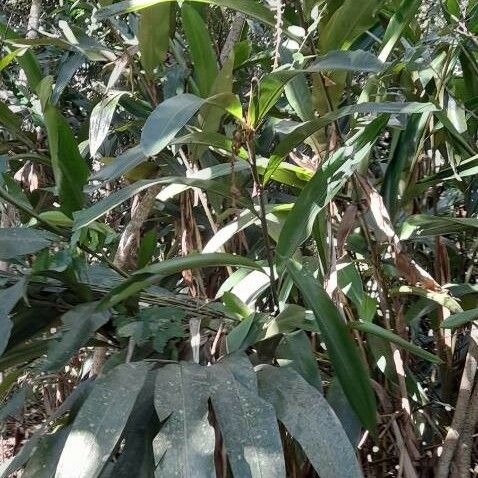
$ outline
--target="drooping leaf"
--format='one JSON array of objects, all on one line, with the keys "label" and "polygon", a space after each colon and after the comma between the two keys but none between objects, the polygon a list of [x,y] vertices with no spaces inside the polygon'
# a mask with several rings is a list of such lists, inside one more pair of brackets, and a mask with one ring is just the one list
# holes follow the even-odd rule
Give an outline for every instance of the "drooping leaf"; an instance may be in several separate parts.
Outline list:
[{"label": "drooping leaf", "polygon": [[290,366],[295,370],[311,385],[322,393],[322,382],[316,358],[314,355],[308,336],[302,329],[298,331],[284,335],[276,350],[276,360],[280,366]]},{"label": "drooping leaf", "polygon": [[289,432],[299,443],[317,472],[322,478],[335,478],[341,476],[360,478],[362,474],[353,448],[339,420],[321,393],[315,388],[307,383],[296,371],[289,367],[262,366],[258,371],[259,388],[261,396],[273,405],[278,418],[282,422]]},{"label": "drooping leaf", "polygon": [[306,240],[310,233],[314,222],[317,215],[340,190],[347,180],[354,172],[362,160],[367,157],[377,137],[387,122],[387,116],[380,116],[351,138],[344,147],[340,148],[318,170],[302,191],[287,218],[280,234],[276,254],[283,260],[290,258],[299,246]]},{"label": "drooping leaf", "polygon": [[17,303],[22,297],[24,293],[27,279],[23,278],[14,285],[5,289],[0,290],[0,355],[2,355],[8,344],[13,325],[8,316],[11,312]]},{"label": "drooping leaf", "polygon": [[184,362],[178,364],[170,364],[158,370],[156,378],[156,384],[154,400],[155,408],[160,422],[164,422],[153,443],[154,454],[157,465],[155,477],[174,476],[181,478],[200,478],[208,476],[214,476],[214,467],[213,454],[215,441],[214,436],[214,431],[208,422],[208,409],[209,389],[206,368],[196,364]]},{"label": "drooping leaf", "polygon": [[86,303],[77,306],[63,315],[62,320],[63,324],[61,337],[58,341],[54,341],[50,344],[45,362],[42,365],[42,370],[55,370],[65,365],[68,361],[88,340],[94,332],[109,320],[110,314],[104,311],[96,311],[98,303]]},{"label": "drooping leaf", "polygon": [[30,228],[16,227],[10,228],[0,228],[0,260],[7,260],[27,254],[35,253],[49,246],[54,238],[54,236],[44,231]]},{"label": "drooping leaf", "polygon": [[37,449],[28,463],[22,475],[25,478],[55,478],[55,475],[58,462],[67,438],[71,430],[71,426],[66,426],[52,434],[44,436],[39,442]]},{"label": "drooping leaf", "polygon": [[285,468],[281,441],[278,427],[274,412],[271,406],[258,395],[257,386],[255,375],[249,360],[245,355],[233,355],[212,366],[207,368],[209,380],[211,384],[211,400],[222,434],[232,471],[234,475],[246,478],[274,478],[285,477]]},{"label": "drooping leaf", "polygon": [[408,103],[391,102],[387,103],[361,103],[343,107],[335,111],[326,114],[319,118],[307,121],[301,124],[281,140],[275,148],[271,156],[266,170],[263,181],[265,185],[276,170],[278,166],[291,151],[316,132],[335,121],[346,116],[357,114],[379,114],[383,113],[396,114],[427,112],[433,112],[437,108],[431,103],[422,103],[414,102]]},{"label": "drooping leaf", "polygon": [[89,140],[89,146],[90,154],[93,158],[105,139],[106,139],[113,116],[119,101],[126,92],[124,91],[115,91],[109,93],[106,98],[102,99],[93,109],[90,117]]},{"label": "drooping leaf", "polygon": [[91,392],[75,418],[58,463],[55,478],[97,478],[120,439],[137,397],[141,390],[147,375],[150,365],[144,362],[121,364],[116,367],[104,377],[97,379]]},{"label": "drooping leaf", "polygon": [[359,3],[352,0],[344,0],[340,5],[327,20],[321,31],[320,40],[319,44],[321,51],[325,52],[337,49],[348,49],[354,40],[372,26],[375,21],[374,14],[380,3],[380,0],[365,0]]},{"label": "drooping leaf", "polygon": [[467,324],[478,319],[478,308],[475,308],[461,312],[451,315],[444,320],[441,325],[442,328],[456,328]]},{"label": "drooping leaf", "polygon": [[376,426],[376,409],[375,398],[370,383],[370,378],[355,343],[337,309],[330,298],[311,273],[302,268],[293,260],[289,260],[286,265],[287,269],[295,284],[301,292],[305,301],[314,313],[321,335],[336,374],[350,403],[366,428],[373,432]]},{"label": "drooping leaf", "polygon": [[360,322],[356,321],[351,323],[352,327],[363,332],[375,335],[387,341],[395,344],[413,354],[430,362],[438,364],[442,362],[439,357],[404,339],[398,335],[376,324],[369,322]]},{"label": "drooping leaf", "polygon": [[309,67],[305,69],[299,69],[279,70],[271,73],[263,77],[260,81],[258,87],[258,95],[257,102],[252,103],[253,107],[249,109],[248,116],[248,124],[255,126],[259,124],[267,113],[275,104],[284,90],[286,84],[298,74],[311,73],[315,73],[327,71],[350,71],[379,72],[384,66],[373,54],[363,51],[335,51],[329,53],[318,59]]},{"label": "drooping leaf", "polygon": [[141,136],[141,146],[146,156],[152,156],[158,153],[167,146],[174,137],[188,122],[198,111],[203,105],[209,103],[222,107],[232,113],[241,115],[241,107],[235,95],[229,94],[222,94],[211,98],[203,99],[191,94],[181,94],[168,99],[160,104],[151,114],[146,121]]},{"label": "drooping leaf", "polygon": [[478,229],[478,219],[471,217],[467,218],[444,216],[439,216],[420,214],[416,214],[406,218],[402,225],[400,233],[400,240],[407,240],[416,238],[459,233],[468,230]]},{"label": "drooping leaf", "polygon": [[[216,181],[212,180],[197,179],[188,177],[163,177],[163,178],[148,180],[140,180],[113,193],[99,201],[89,208],[83,209],[74,213],[73,231],[78,230],[90,224],[109,211],[134,195],[154,185],[161,185],[176,184],[185,185],[189,187],[197,187],[214,192],[224,197],[230,197],[230,191],[228,187]],[[248,208],[251,202],[246,199],[238,199],[237,204]]]},{"label": "drooping leaf", "polygon": [[[233,9],[241,12],[247,15],[257,19],[275,28],[275,21],[273,13],[269,9],[259,2],[248,0],[192,0],[198,3],[205,3]],[[109,17],[125,13],[137,11],[158,4],[173,1],[171,0],[126,0],[101,9],[96,12],[95,17],[99,20],[105,19]]]}]

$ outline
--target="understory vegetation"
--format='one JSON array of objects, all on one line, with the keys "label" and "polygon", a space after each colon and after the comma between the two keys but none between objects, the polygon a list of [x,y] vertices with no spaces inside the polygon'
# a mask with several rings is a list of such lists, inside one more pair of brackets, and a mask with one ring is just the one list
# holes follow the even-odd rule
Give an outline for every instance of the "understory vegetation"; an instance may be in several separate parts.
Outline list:
[{"label": "understory vegetation", "polygon": [[478,421],[478,262],[478,1],[463,0],[3,0],[0,10],[0,475],[30,478],[207,478],[478,477],[476,428]]}]

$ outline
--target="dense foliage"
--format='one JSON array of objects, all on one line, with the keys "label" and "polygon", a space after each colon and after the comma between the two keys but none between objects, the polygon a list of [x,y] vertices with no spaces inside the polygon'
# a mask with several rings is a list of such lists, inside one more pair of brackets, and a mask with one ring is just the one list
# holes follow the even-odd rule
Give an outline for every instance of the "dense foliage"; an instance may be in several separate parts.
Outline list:
[{"label": "dense foliage", "polygon": [[478,288],[476,281],[478,243],[478,2],[474,0],[123,0],[5,1],[0,16],[0,397],[4,455],[0,476],[73,478],[114,477],[299,477],[470,476],[477,460],[474,435],[478,419]]}]

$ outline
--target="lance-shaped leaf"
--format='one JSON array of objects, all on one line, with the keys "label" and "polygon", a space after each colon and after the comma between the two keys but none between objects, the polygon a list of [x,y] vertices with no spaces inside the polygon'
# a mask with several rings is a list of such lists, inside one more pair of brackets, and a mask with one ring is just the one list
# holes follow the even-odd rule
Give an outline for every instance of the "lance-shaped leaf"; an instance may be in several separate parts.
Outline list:
[{"label": "lance-shaped leaf", "polygon": [[89,340],[93,333],[109,320],[110,314],[105,311],[96,311],[98,303],[88,303],[79,305],[67,312],[62,317],[63,326],[61,338],[57,341],[52,341],[49,347],[46,360],[42,366],[42,370],[55,370],[65,365],[73,354],[77,353],[79,348],[83,346]]},{"label": "lance-shaped leaf", "polygon": [[126,92],[124,91],[116,91],[108,94],[108,96],[95,105],[91,113],[90,119],[89,138],[89,143],[90,155],[94,156],[107,136],[113,116],[119,101]]},{"label": "lance-shaped leaf", "polygon": [[233,475],[242,478],[276,478],[285,477],[285,469],[282,446],[277,422],[273,408],[258,395],[256,377],[249,359],[242,355],[233,355],[207,369],[211,386],[211,399],[215,414],[221,430]]},{"label": "lance-shaped leaf", "polygon": [[210,98],[204,99],[191,94],[181,94],[168,99],[160,104],[151,114],[146,121],[141,136],[141,146],[145,155],[152,156],[158,153],[168,145],[174,137],[188,122],[198,111],[204,104],[213,104],[226,110],[235,116],[241,117],[242,109],[236,95],[230,94],[221,94]]},{"label": "lance-shaped leaf", "polygon": [[53,235],[44,231],[28,228],[12,227],[14,228],[0,228],[0,260],[7,260],[27,254],[31,254],[39,251],[49,246],[54,237]]},{"label": "lance-shaped leaf", "polygon": [[407,114],[423,112],[432,112],[438,109],[431,103],[421,103],[417,102],[403,103],[398,102],[378,103],[362,103],[346,106],[335,111],[326,114],[319,118],[307,121],[301,124],[281,140],[275,148],[269,160],[263,181],[265,185],[276,170],[279,165],[291,151],[297,147],[313,134],[326,126],[343,117],[356,114],[378,114],[382,113],[393,114]]},{"label": "lance-shaped leaf", "polygon": [[433,363],[437,363],[438,364],[442,362],[439,357],[404,339],[398,335],[384,328],[370,322],[360,322],[356,321],[351,323],[352,327],[363,332],[375,335],[389,342],[393,343],[415,355]]},{"label": "lance-shaped leaf", "polygon": [[180,478],[198,478],[214,476],[214,467],[213,454],[215,443],[214,431],[208,422],[209,385],[207,379],[206,368],[196,364],[181,362],[183,363],[166,365],[157,372],[154,402],[156,411],[160,422],[165,421],[153,443],[154,454],[157,465],[155,476],[159,477],[174,476]]},{"label": "lance-shaped leaf", "polygon": [[323,288],[312,275],[304,268],[300,268],[299,264],[290,259],[285,265],[295,284],[302,294],[304,300],[313,312],[324,343],[336,374],[350,403],[366,428],[373,432],[376,426],[376,406],[374,394],[370,383],[370,379],[357,347],[336,307]]},{"label": "lance-shaped leaf", "polygon": [[[225,7],[241,12],[265,23],[275,28],[274,13],[265,6],[259,2],[248,0],[191,0],[198,3],[203,3]],[[174,1],[172,0],[125,0],[106,7],[99,10],[95,13],[95,17],[100,20],[116,15],[137,11],[157,4]]]},{"label": "lance-shaped leaf", "polygon": [[29,461],[22,475],[23,478],[54,478],[58,462],[67,438],[71,430],[71,426],[67,426],[49,435],[45,435],[40,441],[37,449]]},{"label": "lance-shaped leaf", "polygon": [[258,372],[259,389],[261,396],[273,405],[278,418],[282,422],[289,432],[299,443],[321,478],[334,478],[338,477],[361,478],[362,474],[353,448],[339,420],[326,400],[318,390],[307,383],[296,371],[289,367],[262,366]]},{"label": "lance-shaped leaf", "polygon": [[44,118],[47,130],[51,161],[53,171],[57,188],[59,193],[61,210],[67,215],[71,216],[73,212],[81,208],[84,202],[83,187],[86,183],[88,175],[88,169],[86,164],[79,151],[78,146],[72,131],[66,120],[56,109],[52,104],[48,102],[44,110]]},{"label": "lance-shaped leaf", "polygon": [[190,54],[194,65],[194,72],[199,91],[202,97],[207,97],[210,93],[211,87],[218,73],[216,53],[212,47],[213,42],[209,35],[208,28],[198,10],[192,5],[187,3],[183,3],[181,10],[182,23],[188,42]]},{"label": "lance-shaped leaf", "polygon": [[451,315],[444,320],[441,326],[443,328],[454,328],[462,326],[467,324],[478,319],[478,308],[471,309]]},{"label": "lance-shaped leaf", "polygon": [[387,116],[380,116],[347,141],[346,145],[335,152],[329,160],[325,162],[303,189],[286,220],[278,241],[277,253],[281,259],[286,259],[291,257],[299,246],[305,241],[310,234],[314,222],[318,214],[335,196],[361,163],[368,155],[376,139],[388,120]]},{"label": "lance-shaped leaf", "polygon": [[136,400],[144,384],[150,365],[144,362],[139,362],[119,365],[104,377],[100,378],[96,381],[93,389],[78,413],[75,419],[59,460],[55,478],[97,478],[114,450],[120,439]]},{"label": "lance-shaped leaf", "polygon": [[368,52],[356,50],[358,51],[335,51],[327,54],[317,60],[309,67],[305,69],[299,69],[279,70],[271,73],[263,77],[260,81],[258,87],[258,94],[257,101],[251,103],[252,106],[248,113],[248,124],[255,126],[264,118],[267,113],[275,104],[281,95],[287,83],[299,74],[310,73],[317,73],[327,71],[351,71],[378,72],[383,68],[384,64],[377,59],[374,55]]},{"label": "lance-shaped leaf", "polygon": [[[193,177],[164,177],[151,180],[141,180],[123,188],[99,201],[89,208],[83,209],[74,213],[73,231],[77,230],[88,225],[112,209],[136,194],[152,186],[157,185],[180,184],[189,187],[198,187],[215,193],[226,198],[230,196],[230,190],[228,186],[214,180],[197,179]],[[251,201],[246,199],[237,199],[236,204],[246,207],[252,206]]]},{"label": "lance-shaped leaf", "polygon": [[171,20],[171,3],[159,4],[142,13],[140,18],[138,36],[139,47],[141,54],[141,62],[147,74],[152,75],[155,68],[159,66],[165,60],[169,45],[169,41]]},{"label": "lance-shaped leaf", "polygon": [[17,303],[22,297],[24,293],[26,283],[25,279],[21,279],[14,285],[6,289],[0,290],[0,355],[3,353],[8,344],[13,325],[8,316]]}]

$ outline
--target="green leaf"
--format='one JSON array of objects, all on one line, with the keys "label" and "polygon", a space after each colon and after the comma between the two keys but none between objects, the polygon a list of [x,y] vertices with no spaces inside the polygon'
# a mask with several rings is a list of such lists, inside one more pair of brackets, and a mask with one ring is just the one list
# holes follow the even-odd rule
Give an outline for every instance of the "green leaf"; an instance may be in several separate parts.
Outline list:
[{"label": "green leaf", "polygon": [[113,116],[119,101],[124,94],[128,93],[124,91],[116,91],[108,94],[108,96],[95,105],[91,113],[90,119],[89,138],[89,151],[91,156],[94,157],[105,139],[106,139]]},{"label": "green leaf", "polygon": [[280,234],[276,252],[281,260],[292,257],[297,248],[305,241],[310,234],[315,219],[320,211],[332,200],[359,165],[368,155],[376,139],[389,119],[381,115],[347,141],[345,146],[336,151],[322,166],[315,174],[302,191],[287,218]]},{"label": "green leaf", "polygon": [[351,405],[361,420],[362,424],[373,433],[376,427],[376,408],[375,399],[370,382],[370,378],[354,341],[334,304],[312,274],[300,267],[295,261],[289,260],[285,265],[295,284],[302,294],[305,302],[313,311],[324,343],[336,374]]},{"label": "green leaf", "polygon": [[159,422],[154,407],[154,393],[156,372],[151,370],[148,374],[143,387],[137,398],[124,432],[124,447],[111,472],[111,478],[153,478],[155,467],[153,449],[153,440],[159,430]]},{"label": "green leaf", "polygon": [[211,401],[223,437],[226,450],[233,475],[242,478],[270,478],[285,477],[285,468],[281,440],[273,407],[258,395],[255,373],[248,358],[243,355],[233,355],[212,366],[207,368],[208,375],[211,386]]},{"label": "green leaf", "polygon": [[83,187],[87,183],[88,171],[87,166],[79,151],[78,146],[72,131],[69,126],[66,120],[56,109],[50,102],[45,106],[44,113],[44,118],[47,129],[51,160],[56,185],[58,189],[60,200],[60,208],[65,214],[71,217],[73,212],[82,208],[84,202]]},{"label": "green leaf", "polygon": [[184,31],[187,39],[190,53],[194,67],[195,79],[202,97],[206,97],[210,94],[211,87],[218,73],[216,54],[212,47],[213,42],[209,35],[208,28],[198,10],[190,4],[185,2],[181,8],[181,14]]},{"label": "green leaf", "polygon": [[186,256],[172,258],[146,267],[136,272],[135,275],[150,274],[165,276],[173,274],[188,269],[192,269],[205,267],[228,266],[244,267],[250,269],[262,271],[262,267],[249,258],[237,255],[225,253],[206,253],[204,254],[190,254]]},{"label": "green leaf", "polygon": [[206,267],[233,266],[262,271],[262,268],[252,260],[241,256],[223,253],[213,253],[209,254],[192,254],[182,257],[177,257],[160,262],[139,270],[130,278],[126,280],[118,287],[112,290],[102,301],[102,308],[106,309],[141,291],[149,287],[159,279],[185,270]]},{"label": "green leaf", "polygon": [[256,126],[260,123],[267,113],[275,104],[281,95],[287,83],[299,74],[310,73],[315,73],[327,71],[350,71],[377,72],[381,71],[385,65],[372,54],[364,51],[357,50],[352,52],[342,51],[337,51],[331,52],[317,59],[310,67],[303,69],[278,70],[263,77],[260,81],[258,87],[258,96],[257,103],[251,103],[258,105],[249,109],[248,116],[248,124]]},{"label": "green leaf", "polygon": [[[29,51],[25,51],[23,54],[16,57],[17,61],[25,73],[29,86],[32,91],[35,91],[38,85],[42,79],[42,75],[40,65],[36,57]],[[0,37],[3,39],[8,40],[20,38],[21,36],[2,22],[0,22]]]},{"label": "green leaf", "polygon": [[91,392],[75,418],[58,463],[55,478],[90,478],[98,476],[114,450],[120,439],[136,400],[144,384],[150,365],[143,362],[120,364],[104,377],[97,379]]},{"label": "green leaf", "polygon": [[[159,179],[147,180],[142,180],[125,187],[114,193],[102,199],[89,208],[83,209],[74,213],[73,231],[78,230],[90,224],[103,215],[112,209],[136,194],[151,186],[161,184],[179,184],[191,187],[199,187],[216,193],[224,197],[230,197],[230,190],[228,186],[213,180],[196,179],[192,177],[164,177]],[[248,207],[250,203],[246,200],[237,199],[236,203],[244,207]]]},{"label": "green leaf", "polygon": [[68,85],[75,74],[79,69],[85,62],[86,60],[84,55],[80,53],[76,53],[71,55],[64,63],[62,63],[56,78],[55,84],[52,95],[52,100],[53,104],[57,104],[60,97],[64,90]]},{"label": "green leaf", "polygon": [[356,38],[372,26],[376,20],[374,15],[381,2],[380,0],[363,0],[359,3],[353,0],[345,0],[326,21],[328,22],[321,28],[319,47],[324,52],[336,49],[348,49]]},{"label": "green leaf", "polygon": [[441,325],[442,328],[456,328],[467,324],[477,319],[478,319],[478,308],[475,308],[461,312],[451,315],[444,320]]},{"label": "green leaf", "polygon": [[321,478],[335,478],[339,477],[358,478],[363,476],[353,448],[339,420],[321,393],[315,388],[307,383],[296,371],[289,367],[275,367],[266,365],[259,368],[258,373],[260,395],[273,405],[278,418],[284,425],[293,438],[298,441],[311,463]]},{"label": "green leaf", "polygon": [[22,475],[23,478],[54,478],[58,462],[67,438],[71,430],[71,426],[67,426],[50,435],[46,435],[41,439],[35,452],[29,461]]},{"label": "green leaf", "polygon": [[2,355],[6,348],[8,343],[13,325],[8,316],[11,312],[17,303],[23,296],[25,292],[26,280],[24,277],[14,285],[8,288],[0,290],[0,355]]},{"label": "green leaf", "polygon": [[18,227],[11,228],[0,228],[0,260],[7,260],[27,254],[31,254],[39,251],[49,246],[54,239],[53,235],[43,231],[30,228]]},{"label": "green leaf", "polygon": [[361,103],[344,107],[324,115],[320,118],[308,121],[301,124],[281,140],[275,148],[271,156],[266,170],[264,174],[263,183],[266,184],[272,176],[281,162],[285,159],[288,154],[302,143],[314,133],[337,120],[346,116],[357,114],[378,114],[382,113],[395,114],[405,114],[436,111],[438,109],[431,103],[420,103],[416,102],[404,103],[397,102],[381,103],[375,103]]},{"label": "green leaf", "polygon": [[402,225],[400,233],[400,239],[405,240],[433,236],[459,233],[468,230],[478,229],[478,218],[464,218],[440,216],[436,216],[421,214],[417,214],[406,218]]},{"label": "green leaf", "polygon": [[390,331],[370,322],[356,322],[358,321],[350,323],[352,327],[363,332],[375,335],[387,341],[395,344],[411,353],[432,363],[438,364],[442,363],[441,359],[437,356],[406,340]]},{"label": "green leaf", "polygon": [[153,75],[154,69],[162,64],[165,60],[169,45],[170,30],[171,22],[171,11],[172,13],[171,3],[158,4],[141,13],[139,22],[138,39],[142,65],[148,75]]},{"label": "green leaf", "polygon": [[214,431],[208,422],[208,413],[209,387],[206,368],[196,364],[184,362],[178,364],[170,364],[158,370],[156,378],[156,384],[154,400],[155,408],[160,422],[165,421],[153,443],[153,449],[157,466],[155,476],[174,476],[179,478],[202,477],[214,476],[214,464],[213,455],[215,443]]},{"label": "green leaf", "polygon": [[295,370],[311,385],[322,393],[322,382],[316,358],[313,351],[307,334],[302,330],[298,331],[284,335],[276,350],[276,360],[280,366],[290,366]]},{"label": "green leaf", "polygon": [[143,162],[147,159],[140,146],[138,145],[127,150],[112,160],[113,161],[95,173],[90,178],[90,180],[107,181],[112,181],[119,178]]},{"label": "green leaf", "polygon": [[223,108],[234,114],[240,115],[242,109],[236,96],[231,94],[221,94],[210,98],[204,99],[191,94],[181,94],[168,99],[160,104],[151,114],[146,121],[141,136],[141,146],[146,156],[152,156],[158,153],[166,147],[174,137],[188,122],[204,104],[210,103]]},{"label": "green leaf", "polygon": [[98,303],[88,303],[84,304],[80,304],[63,315],[61,319],[63,324],[61,337],[59,341],[52,341],[48,349],[47,357],[41,368],[44,371],[56,370],[64,366],[73,355],[88,341],[92,334],[109,320],[110,314],[104,311],[97,311]]},{"label": "green leaf", "polygon": [[398,295],[401,294],[408,294],[421,296],[433,301],[439,304],[444,307],[448,308],[452,313],[462,312],[462,308],[457,301],[445,292],[440,292],[432,291],[418,287],[412,286],[406,286],[404,285],[397,288],[390,289],[390,294]]},{"label": "green leaf", "polygon": [[[248,0],[193,0],[198,3],[203,3],[225,7],[241,12],[270,26],[275,28],[275,22],[274,15],[269,9],[259,2]],[[99,20],[105,19],[117,15],[137,11],[155,5],[174,0],[125,0],[99,10],[95,13],[95,17]]]},{"label": "green leaf", "polygon": [[421,4],[421,0],[403,0],[401,4],[397,8],[393,15],[389,21],[382,40],[382,46],[379,57],[382,61],[386,61],[389,55],[400,38],[404,30],[409,26]]},{"label": "green leaf", "polygon": [[27,133],[22,131],[22,118],[18,115],[14,113],[10,110],[6,104],[0,101],[0,124],[4,126],[12,135],[20,140],[25,144],[31,149],[35,149],[35,145],[33,141],[28,137]]}]

